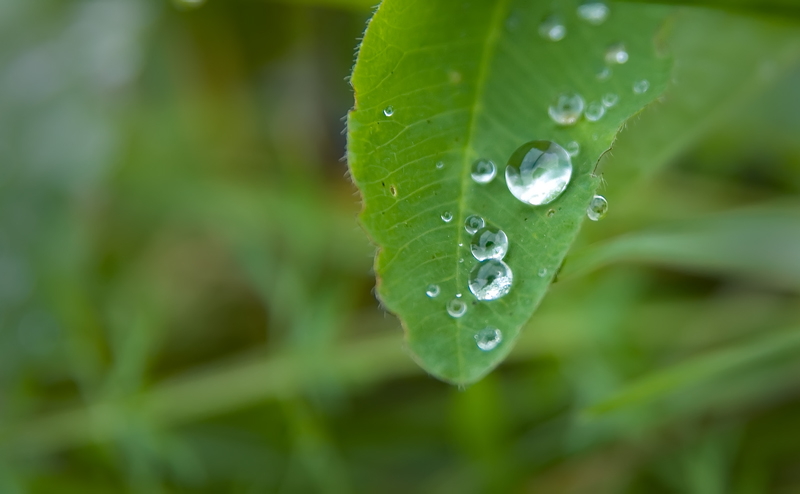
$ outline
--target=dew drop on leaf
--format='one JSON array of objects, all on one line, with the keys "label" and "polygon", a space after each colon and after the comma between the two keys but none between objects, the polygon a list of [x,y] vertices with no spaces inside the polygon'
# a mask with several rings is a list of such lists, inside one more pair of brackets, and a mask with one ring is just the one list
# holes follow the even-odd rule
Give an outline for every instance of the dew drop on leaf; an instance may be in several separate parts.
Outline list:
[{"label": "dew drop on leaf", "polygon": [[607,67],[605,67],[600,70],[596,73],[596,78],[601,81],[605,81],[607,80],[611,77],[612,73],[611,69]]},{"label": "dew drop on leaf", "polygon": [[539,268],[538,275],[540,277],[544,277],[547,275],[548,271],[546,268],[541,268],[540,270]]},{"label": "dew drop on leaf", "polygon": [[556,15],[551,15],[543,20],[539,27],[539,33],[541,37],[549,41],[557,42],[561,40],[565,37],[567,32],[564,24],[560,17]]},{"label": "dew drop on leaf", "polygon": [[477,260],[482,261],[489,259],[503,259],[508,251],[508,240],[507,236],[503,230],[493,230],[489,228],[483,228],[475,233],[470,245],[470,249],[473,255]]},{"label": "dew drop on leaf", "polygon": [[600,102],[591,102],[587,107],[585,111],[585,116],[588,121],[593,122],[600,120],[604,116],[605,112],[605,106]]},{"label": "dew drop on leaf", "polygon": [[650,85],[648,80],[644,79],[642,80],[636,81],[633,86],[633,89],[634,93],[638,94],[642,94],[646,92],[649,88]]},{"label": "dew drop on leaf", "polygon": [[587,209],[587,217],[592,221],[597,221],[601,219],[606,215],[608,208],[608,202],[603,196],[599,195],[595,195],[591,201],[589,206]]},{"label": "dew drop on leaf", "polygon": [[580,146],[578,142],[576,141],[572,141],[568,143],[567,144],[565,148],[570,156],[570,157],[574,157],[578,155],[580,152]]},{"label": "dew drop on leaf", "polygon": [[627,62],[629,57],[628,53],[624,44],[622,43],[617,43],[610,46],[607,50],[605,55],[605,59],[607,63],[612,64],[623,64]]},{"label": "dew drop on leaf", "polygon": [[438,161],[435,166],[438,169],[443,169],[445,165],[443,161]]},{"label": "dew drop on leaf", "polygon": [[614,106],[618,103],[619,99],[618,95],[614,93],[606,93],[602,98],[602,102],[605,107],[610,108]]},{"label": "dew drop on leaf", "polygon": [[513,274],[509,266],[501,260],[495,259],[491,259],[477,265],[471,270],[468,283],[470,291],[480,300],[487,301],[496,300],[509,293],[512,284]]},{"label": "dew drop on leaf", "polygon": [[492,327],[488,327],[477,332],[474,336],[478,348],[483,351],[490,351],[497,347],[502,340],[502,334],[500,330]]},{"label": "dew drop on leaf", "polygon": [[479,184],[486,184],[490,182],[495,178],[497,169],[495,164],[490,160],[481,158],[475,161],[472,166],[471,176],[474,181]]},{"label": "dew drop on leaf", "polygon": [[533,141],[523,145],[514,152],[509,161],[505,171],[506,181],[509,190],[516,198],[525,203],[536,206],[550,203],[562,194],[568,185],[572,175],[572,165],[570,157],[566,150],[554,142],[548,141]]},{"label": "dew drop on leaf", "polygon": [[451,212],[450,211],[446,211],[441,214],[441,218],[445,223],[449,223],[453,218],[453,216]]},{"label": "dew drop on leaf", "polygon": [[479,230],[485,226],[485,222],[483,218],[477,215],[472,215],[467,217],[465,221],[465,229],[467,233],[471,234],[475,234]]},{"label": "dew drop on leaf", "polygon": [[449,315],[454,318],[459,318],[463,316],[467,311],[467,307],[466,303],[458,298],[456,298],[449,301],[446,306],[446,309]]},{"label": "dew drop on leaf", "polygon": [[390,117],[394,114],[394,110],[392,106],[390,105],[383,110],[383,112],[386,117]]},{"label": "dew drop on leaf", "polygon": [[579,6],[577,11],[580,18],[593,25],[601,25],[607,18],[610,11],[609,7],[604,2],[588,2]]},{"label": "dew drop on leaf", "polygon": [[440,290],[439,286],[435,284],[432,284],[427,287],[426,291],[426,295],[431,298],[434,298],[438,296],[440,292]]},{"label": "dew drop on leaf", "polygon": [[553,104],[548,107],[548,113],[552,120],[559,125],[567,126],[575,124],[581,116],[584,110],[585,102],[583,98],[578,93],[565,93],[558,96]]}]

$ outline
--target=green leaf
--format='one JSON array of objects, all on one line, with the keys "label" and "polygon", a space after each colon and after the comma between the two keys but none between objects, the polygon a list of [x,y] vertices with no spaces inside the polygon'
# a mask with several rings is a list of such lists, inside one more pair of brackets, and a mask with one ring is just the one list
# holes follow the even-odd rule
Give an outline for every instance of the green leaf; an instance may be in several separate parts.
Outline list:
[{"label": "green leaf", "polygon": [[[601,178],[592,174],[598,159],[609,148],[622,124],[665,89],[670,61],[658,54],[657,35],[671,9],[645,5],[612,5],[609,19],[599,27],[582,21],[576,14],[577,2],[562,2],[555,11],[545,2],[487,0],[472,2],[385,0],[369,24],[352,77],[357,102],[348,119],[348,156],[351,173],[365,200],[360,222],[381,249],[375,263],[379,296],[386,308],[400,317],[405,328],[407,346],[423,368],[443,380],[462,384],[476,381],[504,359],[513,346],[520,329],[537,307],[578,231]],[[509,192],[504,179],[505,162],[520,145],[533,140],[551,140],[564,146],[571,141],[580,143],[581,153],[573,159],[573,176],[564,194],[547,206],[535,207],[522,203]],[[476,262],[469,250],[470,237],[463,228],[466,216],[480,214],[489,226],[505,230],[511,246],[505,259],[515,275],[511,292],[498,300],[479,303],[468,290],[467,279]],[[597,122],[580,121],[573,127],[559,127],[548,117],[548,107],[560,93],[576,90],[589,102],[599,101],[606,92],[620,95],[619,102]],[[612,67],[613,75],[605,82],[598,79],[608,47],[621,41],[628,48],[629,62]],[[564,20],[568,35],[558,43],[544,40],[538,33],[543,18],[556,13]],[[496,180],[479,186],[470,179],[471,164],[482,157],[499,165]],[[486,353],[477,348],[474,333],[488,326],[500,328],[504,338],[497,348]],[[451,319],[444,306],[459,293],[468,304],[466,316]],[[633,83],[646,78],[651,84],[646,94],[633,94]],[[436,298],[426,297],[426,287],[432,283],[439,285],[442,293]],[[448,224],[440,218],[447,211],[454,217]],[[391,117],[383,111],[391,105]]]}]

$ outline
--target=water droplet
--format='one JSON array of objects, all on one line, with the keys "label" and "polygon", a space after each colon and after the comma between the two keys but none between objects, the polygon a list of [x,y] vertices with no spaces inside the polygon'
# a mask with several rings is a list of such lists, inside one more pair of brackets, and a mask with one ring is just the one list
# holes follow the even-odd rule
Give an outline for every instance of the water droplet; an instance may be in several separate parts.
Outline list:
[{"label": "water droplet", "polygon": [[589,219],[593,221],[597,221],[601,219],[606,215],[608,208],[608,202],[604,197],[599,195],[595,195],[592,200],[587,210],[587,215]]},{"label": "water droplet", "polygon": [[607,50],[605,55],[605,59],[607,63],[614,64],[623,64],[627,62],[629,57],[628,53],[623,43],[618,43],[610,46]]},{"label": "water droplet", "polygon": [[462,294],[460,293],[456,293],[456,298],[461,298],[462,296]]},{"label": "water droplet", "polygon": [[443,161],[438,161],[435,166],[438,169],[443,169],[445,165]]},{"label": "water droplet", "polygon": [[605,113],[605,106],[600,102],[591,102],[587,107],[585,111],[585,116],[588,121],[593,122],[597,121],[602,118]]},{"label": "water droplet", "polygon": [[383,112],[386,117],[390,117],[394,114],[394,110],[392,106],[390,105],[391,106],[387,106],[383,111]]},{"label": "water droplet", "polygon": [[554,216],[556,212],[554,209],[549,209],[547,212],[547,217],[550,218]]},{"label": "water droplet", "polygon": [[550,203],[558,197],[566,188],[570,180],[572,172],[572,164],[569,154],[559,145],[550,141],[533,141],[523,145],[511,156],[505,171],[507,185],[512,194],[522,202],[536,206]]},{"label": "water droplet", "polygon": [[470,290],[479,300],[486,301],[495,300],[507,294],[511,288],[513,277],[512,271],[508,265],[502,261],[497,259],[491,259],[475,266],[470,273],[468,286]]},{"label": "water droplet", "polygon": [[467,306],[465,302],[457,298],[447,302],[446,309],[449,315],[454,318],[460,318],[465,314],[467,310]]},{"label": "water droplet", "polygon": [[555,15],[551,15],[542,22],[539,27],[539,33],[542,38],[554,42],[562,40],[566,35],[566,28],[560,17]]},{"label": "water droplet", "polygon": [[473,163],[472,168],[471,176],[474,181],[479,184],[485,184],[490,182],[495,178],[497,169],[495,164],[491,161],[487,159],[478,159]]},{"label": "water droplet", "polygon": [[481,330],[474,335],[478,348],[483,351],[490,351],[497,347],[502,340],[502,334],[500,330],[492,327],[488,327],[482,330]]},{"label": "water droplet", "polygon": [[441,214],[441,218],[444,222],[449,223],[453,218],[452,213],[448,211],[446,211]]},{"label": "water droplet", "polygon": [[465,230],[470,234],[475,234],[479,230],[485,226],[485,222],[483,218],[477,215],[472,215],[467,217],[465,221]]},{"label": "water droplet", "polygon": [[463,243],[461,242],[459,242],[458,246],[461,247],[463,246]]},{"label": "water droplet", "polygon": [[484,228],[476,232],[471,242],[470,248],[473,255],[477,260],[482,261],[489,259],[503,259],[507,253],[508,247],[508,239],[506,234],[501,230],[493,230],[488,228]]},{"label": "water droplet", "polygon": [[559,125],[572,125],[577,122],[584,110],[585,102],[583,98],[578,93],[565,93],[558,96],[554,104],[549,106],[548,112],[551,119]]},{"label": "water droplet", "polygon": [[611,77],[612,73],[611,69],[607,67],[603,67],[596,75],[597,79],[601,81],[605,81],[609,79]]},{"label": "water droplet", "polygon": [[575,141],[570,141],[572,142],[567,143],[566,148],[565,148],[570,156],[570,157],[574,157],[578,155],[580,151],[580,147],[579,143]]},{"label": "water droplet", "polygon": [[464,258],[460,258],[459,261],[459,263],[463,263],[464,262]]},{"label": "water droplet", "polygon": [[602,98],[602,102],[605,107],[610,108],[614,106],[618,103],[619,99],[618,95],[614,93],[606,93]]},{"label": "water droplet", "polygon": [[431,298],[434,298],[438,296],[440,292],[440,290],[439,286],[435,284],[432,284],[427,287],[426,291],[426,295]]},{"label": "water droplet", "polygon": [[547,275],[548,271],[546,268],[541,268],[538,272],[538,276],[540,277],[544,277]]},{"label": "water droplet", "polygon": [[646,92],[649,88],[650,85],[648,80],[644,79],[643,80],[637,81],[634,83],[633,88],[634,93],[638,94],[642,94]]},{"label": "water droplet", "polygon": [[599,2],[590,2],[582,4],[578,8],[578,14],[580,18],[594,25],[600,25],[606,20],[610,12],[609,8],[605,3]]}]

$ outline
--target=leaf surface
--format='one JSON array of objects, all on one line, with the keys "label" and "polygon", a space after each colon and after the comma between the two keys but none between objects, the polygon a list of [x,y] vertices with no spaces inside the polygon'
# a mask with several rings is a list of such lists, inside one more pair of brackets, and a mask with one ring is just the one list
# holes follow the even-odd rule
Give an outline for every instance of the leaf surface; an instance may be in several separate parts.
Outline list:
[{"label": "leaf surface", "polygon": [[[420,365],[440,379],[459,384],[474,382],[492,369],[509,353],[521,327],[539,304],[578,231],[601,179],[592,173],[599,157],[609,148],[622,124],[665,89],[670,61],[658,53],[658,35],[671,9],[647,5],[613,5],[607,21],[594,26],[576,16],[577,3],[562,2],[555,11],[546,2],[477,0],[473,2],[385,0],[368,26],[352,77],[357,102],[348,119],[348,157],[351,173],[365,200],[360,222],[380,249],[375,265],[379,296],[387,309],[401,317],[408,347]],[[551,204],[535,207],[520,202],[509,192],[503,176],[507,160],[520,145],[533,140],[550,140],[564,146],[575,140],[581,152],[572,158],[573,174],[567,190]],[[479,214],[489,226],[505,231],[511,244],[504,260],[515,273],[511,292],[491,302],[480,302],[468,291],[469,272],[477,263],[469,251],[471,236],[464,229],[465,217]],[[589,104],[612,92],[620,99],[597,123],[581,119],[575,126],[559,127],[548,117],[548,108],[563,92],[578,92]],[[497,177],[489,184],[476,184],[470,177],[472,163],[479,158],[492,160],[498,167]],[[562,18],[567,31],[566,38],[553,43],[539,35],[541,21],[554,14]],[[628,63],[611,65],[611,78],[599,80],[608,47],[623,42],[629,55]],[[493,351],[480,351],[473,336],[488,326],[502,330],[503,340]],[[462,318],[450,318],[445,305],[459,293],[469,309]],[[650,89],[643,94],[634,94],[633,83],[646,79]],[[431,299],[425,294],[429,284],[439,285],[441,294]],[[452,214],[451,222],[441,220],[444,213]]]}]

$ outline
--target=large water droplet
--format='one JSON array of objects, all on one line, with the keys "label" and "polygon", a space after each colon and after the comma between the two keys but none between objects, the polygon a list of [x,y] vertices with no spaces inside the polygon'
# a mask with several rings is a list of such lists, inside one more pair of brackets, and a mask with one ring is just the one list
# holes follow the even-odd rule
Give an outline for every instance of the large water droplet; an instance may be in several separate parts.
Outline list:
[{"label": "large water droplet", "polygon": [[452,212],[446,211],[441,214],[441,218],[444,222],[449,223],[453,218]]},{"label": "large water droplet", "polygon": [[539,27],[539,33],[541,37],[547,40],[555,42],[555,41],[559,41],[566,36],[566,28],[560,17],[556,15],[551,15],[542,22]]},{"label": "large water droplet", "polygon": [[580,152],[580,147],[579,143],[575,141],[568,142],[565,148],[568,153],[570,157],[574,157],[578,155]]},{"label": "large water droplet", "polygon": [[606,93],[602,98],[602,102],[605,107],[610,108],[614,106],[618,103],[619,99],[618,95],[614,93]]},{"label": "large water droplet", "polygon": [[505,295],[510,291],[513,278],[513,274],[509,266],[501,260],[495,259],[491,259],[477,265],[471,270],[468,283],[470,291],[480,300],[485,301],[495,300]]},{"label": "large water droplet", "polygon": [[392,106],[390,105],[383,110],[383,112],[386,117],[390,117],[394,114],[394,110]]},{"label": "large water droplet", "polygon": [[426,295],[431,298],[434,298],[438,296],[440,292],[440,290],[439,286],[435,284],[432,284],[427,287],[426,291]]},{"label": "large water droplet", "polygon": [[485,222],[483,218],[477,215],[472,215],[467,217],[465,221],[465,230],[470,234],[475,234],[479,230],[485,226]]},{"label": "large water droplet", "polygon": [[505,170],[506,182],[511,193],[522,202],[536,206],[550,203],[558,197],[566,188],[571,178],[572,170],[572,165],[570,157],[566,150],[557,144],[550,141],[533,141],[520,146],[511,157]]},{"label": "large water droplet", "polygon": [[623,43],[618,43],[610,46],[607,50],[605,55],[605,59],[607,63],[614,64],[623,64],[627,62],[629,57],[628,53]]},{"label": "large water droplet", "polygon": [[650,85],[648,80],[644,79],[642,80],[636,81],[633,86],[633,89],[634,93],[638,94],[642,94],[646,92],[649,88]]},{"label": "large water droplet", "polygon": [[605,3],[599,2],[589,2],[583,4],[578,7],[578,13],[579,17],[593,25],[601,25],[607,18],[610,11],[609,7]]},{"label": "large water droplet", "polygon": [[595,195],[590,203],[589,207],[587,209],[587,217],[593,221],[597,221],[601,219],[606,215],[608,208],[608,202],[603,196],[599,195]]},{"label": "large water droplet", "polygon": [[495,178],[497,169],[495,164],[491,161],[487,159],[478,159],[473,163],[472,168],[471,177],[476,183],[483,184],[489,183]]},{"label": "large water droplet", "polygon": [[585,111],[585,116],[588,121],[593,122],[597,121],[601,119],[605,113],[605,106],[600,102],[591,102],[587,107]]},{"label": "large water droplet", "polygon": [[459,318],[463,316],[467,311],[467,307],[466,303],[458,298],[456,298],[449,301],[446,306],[446,309],[449,315],[454,318]]},{"label": "large water droplet", "polygon": [[555,102],[547,108],[550,118],[559,125],[572,125],[577,122],[584,110],[585,102],[583,98],[578,93],[565,93],[558,96]]},{"label": "large water droplet", "polygon": [[474,335],[478,348],[483,351],[489,351],[497,347],[502,340],[502,334],[500,330],[492,327],[488,327],[482,330],[481,330]]},{"label": "large water droplet", "polygon": [[501,230],[493,230],[488,228],[484,228],[476,232],[471,242],[470,248],[473,255],[477,260],[482,261],[489,259],[503,259],[507,253],[508,247],[508,239],[506,234]]}]

